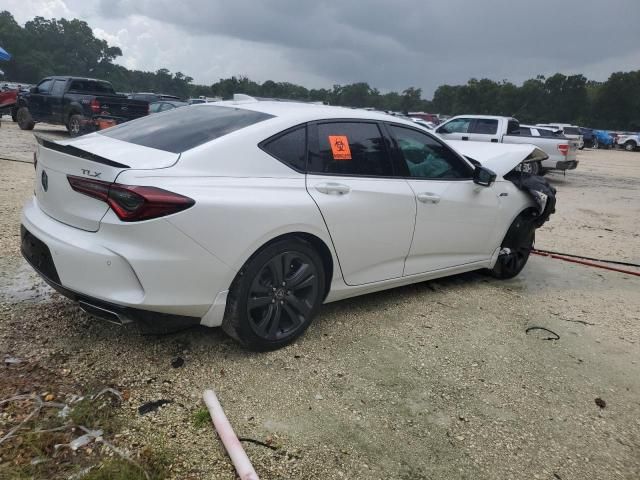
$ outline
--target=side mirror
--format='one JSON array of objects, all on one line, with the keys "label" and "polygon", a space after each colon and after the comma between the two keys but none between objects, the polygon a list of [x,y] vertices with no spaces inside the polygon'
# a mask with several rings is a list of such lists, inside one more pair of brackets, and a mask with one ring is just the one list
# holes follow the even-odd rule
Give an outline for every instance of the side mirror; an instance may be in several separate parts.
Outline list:
[{"label": "side mirror", "polygon": [[35,87],[31,87],[29,90],[30,93],[38,93],[38,89],[37,86],[33,86]]},{"label": "side mirror", "polygon": [[446,133],[446,131],[444,127],[439,127],[434,131],[437,133]]},{"label": "side mirror", "polygon": [[476,166],[473,177],[473,182],[476,184],[487,187],[494,183],[496,179],[497,175],[491,170],[485,167],[481,166]]}]

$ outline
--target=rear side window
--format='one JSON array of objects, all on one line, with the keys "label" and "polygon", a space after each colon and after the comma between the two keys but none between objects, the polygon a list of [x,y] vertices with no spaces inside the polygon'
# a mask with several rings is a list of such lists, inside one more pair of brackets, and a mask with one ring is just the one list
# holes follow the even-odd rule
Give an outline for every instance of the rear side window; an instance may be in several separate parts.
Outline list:
[{"label": "rear side window", "polygon": [[124,123],[104,131],[103,135],[130,143],[175,153],[180,153],[259,122],[272,118],[273,116],[265,113],[236,108],[204,105],[177,108],[159,115],[150,115],[131,122]]},{"label": "rear side window", "polygon": [[515,134],[517,135],[520,128],[519,122],[514,120],[510,120],[508,121],[507,130],[507,135]]},{"label": "rear side window", "polygon": [[498,127],[498,119],[484,119],[480,118],[475,120],[472,128],[470,132],[471,133],[492,135],[497,133]]},{"label": "rear side window", "polygon": [[69,91],[80,92],[86,92],[102,94],[109,94],[113,95],[116,93],[110,83],[92,80],[73,80],[70,86]]},{"label": "rear side window", "polygon": [[318,139],[318,150],[310,155],[308,169],[309,173],[343,175],[352,175],[372,177],[379,176],[392,176],[393,172],[388,150],[377,124],[362,122],[336,122],[334,123],[325,123],[317,125]]},{"label": "rear side window", "polygon": [[292,168],[299,171],[304,171],[306,166],[307,149],[306,132],[306,126],[301,126],[279,135],[260,144],[261,149]]}]

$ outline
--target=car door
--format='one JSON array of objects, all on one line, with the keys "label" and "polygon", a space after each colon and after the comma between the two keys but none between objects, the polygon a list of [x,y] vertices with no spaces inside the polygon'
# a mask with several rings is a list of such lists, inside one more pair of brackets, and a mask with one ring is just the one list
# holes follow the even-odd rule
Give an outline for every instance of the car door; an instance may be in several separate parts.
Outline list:
[{"label": "car door", "polygon": [[60,79],[55,79],[52,86],[50,95],[48,100],[50,105],[51,113],[53,119],[58,122],[64,123],[65,119],[63,118],[64,114],[64,110],[63,99],[66,85],[67,81]]},{"label": "car door", "polygon": [[468,139],[472,141],[478,141],[498,143],[500,140],[499,133],[499,119],[495,118],[476,118],[470,123],[468,134],[469,132]]},{"label": "car door", "polygon": [[443,138],[451,140],[469,140],[469,132],[473,119],[460,117],[452,119],[437,128],[436,132]]},{"label": "car door", "polygon": [[29,95],[29,101],[28,105],[29,111],[34,120],[38,121],[47,120],[50,113],[49,97],[51,88],[53,83],[53,79],[45,79],[33,88]]},{"label": "car door", "polygon": [[489,260],[497,247],[491,241],[498,217],[498,197],[493,187],[482,187],[472,181],[473,167],[443,142],[431,135],[407,126],[391,124],[387,127],[393,139],[396,168],[407,180],[415,196],[417,209],[414,234],[404,271],[405,276],[446,269],[462,265]]},{"label": "car door", "polygon": [[402,277],[405,259],[409,251],[415,220],[416,207],[413,192],[406,181],[401,178],[395,178],[388,143],[384,138],[377,122],[346,120],[315,123],[309,126],[309,157],[307,169],[307,190],[319,207],[333,242],[346,285],[358,285]]}]

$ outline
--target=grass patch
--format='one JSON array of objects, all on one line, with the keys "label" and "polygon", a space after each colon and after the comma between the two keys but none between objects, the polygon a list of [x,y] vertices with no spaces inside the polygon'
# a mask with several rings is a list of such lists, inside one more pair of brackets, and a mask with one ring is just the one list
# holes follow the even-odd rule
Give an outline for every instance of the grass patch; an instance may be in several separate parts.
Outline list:
[{"label": "grass patch", "polygon": [[209,412],[206,408],[200,408],[194,412],[192,416],[192,421],[193,425],[197,428],[203,428],[211,423],[211,418]]}]

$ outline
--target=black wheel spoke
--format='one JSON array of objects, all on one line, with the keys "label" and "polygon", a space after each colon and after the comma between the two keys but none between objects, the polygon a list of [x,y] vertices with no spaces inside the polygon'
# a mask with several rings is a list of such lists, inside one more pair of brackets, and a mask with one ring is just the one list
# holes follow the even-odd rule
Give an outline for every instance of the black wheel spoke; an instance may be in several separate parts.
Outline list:
[{"label": "black wheel spoke", "polygon": [[269,262],[267,266],[271,273],[273,282],[273,286],[277,288],[277,287],[281,286],[284,279],[284,273],[282,259],[281,257],[276,257]]},{"label": "black wheel spoke", "polygon": [[248,306],[249,310],[255,310],[253,309],[264,307],[273,303],[273,300],[271,296],[265,297],[267,296],[263,297],[254,297],[249,299]]},{"label": "black wheel spoke", "polygon": [[269,329],[266,336],[270,339],[276,338],[281,321],[282,313],[282,308],[280,304],[275,304],[272,310],[273,312],[271,316],[271,320]]},{"label": "black wheel spoke", "polygon": [[296,314],[306,318],[309,314],[312,308],[307,304],[305,300],[300,299],[293,295],[287,296],[287,306],[290,307],[296,312]]},{"label": "black wheel spoke", "polygon": [[291,289],[296,290],[304,288],[310,286],[313,281],[314,277],[311,272],[311,268],[309,264],[302,264],[294,274],[287,281],[287,286]]}]

